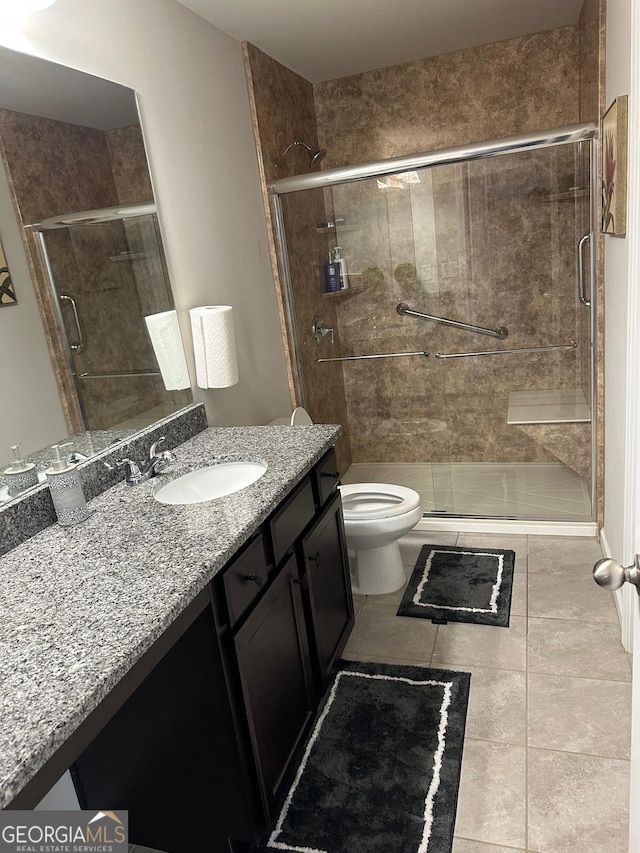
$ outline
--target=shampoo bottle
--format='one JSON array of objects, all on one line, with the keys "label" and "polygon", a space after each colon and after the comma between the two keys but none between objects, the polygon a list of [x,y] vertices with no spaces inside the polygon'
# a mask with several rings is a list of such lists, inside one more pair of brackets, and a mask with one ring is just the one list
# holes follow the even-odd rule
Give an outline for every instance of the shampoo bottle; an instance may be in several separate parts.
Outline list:
[{"label": "shampoo bottle", "polygon": [[325,286],[327,292],[337,292],[340,288],[339,267],[333,258],[332,252],[330,250],[328,263],[325,264]]},{"label": "shampoo bottle", "polygon": [[79,475],[74,464],[70,464],[65,458],[61,458],[60,448],[67,445],[52,445],[54,456],[51,467],[46,470],[46,474],[53,502],[60,525],[67,526],[78,524],[86,520],[89,514]]},{"label": "shampoo bottle", "polygon": [[14,460],[12,464],[4,470],[4,477],[9,496],[12,497],[29,488],[38,484],[39,481],[37,469],[34,463],[27,463],[20,455],[20,445],[15,445],[11,447]]},{"label": "shampoo bottle", "polygon": [[338,265],[338,272],[339,276],[340,290],[344,290],[349,288],[349,283],[346,259],[341,254],[343,248],[336,246],[333,251],[333,257],[334,263]]}]

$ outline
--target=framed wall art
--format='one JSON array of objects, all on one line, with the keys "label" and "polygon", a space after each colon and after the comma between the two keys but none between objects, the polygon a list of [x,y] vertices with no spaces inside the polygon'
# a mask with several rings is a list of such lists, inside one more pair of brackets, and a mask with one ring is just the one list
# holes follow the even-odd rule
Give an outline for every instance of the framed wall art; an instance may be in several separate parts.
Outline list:
[{"label": "framed wall art", "polygon": [[624,95],[615,99],[607,111],[602,121],[601,147],[602,151],[602,201],[603,207],[601,229],[603,233],[618,236],[626,236],[627,188],[627,118],[628,96]]},{"label": "framed wall art", "polygon": [[12,305],[17,303],[17,299],[2,246],[0,243],[0,306]]}]

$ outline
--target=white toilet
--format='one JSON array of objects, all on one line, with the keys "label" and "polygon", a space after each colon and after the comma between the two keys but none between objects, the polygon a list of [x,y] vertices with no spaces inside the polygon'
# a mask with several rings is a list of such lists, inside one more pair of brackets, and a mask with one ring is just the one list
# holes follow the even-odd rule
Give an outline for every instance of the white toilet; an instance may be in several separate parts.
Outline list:
[{"label": "white toilet", "polygon": [[313,422],[308,412],[302,407],[296,407],[293,411],[290,417],[282,418],[277,418],[269,422],[269,425],[311,425]]},{"label": "white toilet", "polygon": [[410,531],[420,520],[423,513],[419,494],[414,490],[397,485],[376,483],[360,483],[340,486],[347,543],[350,554],[351,583],[354,592],[365,595],[387,594],[395,591],[407,584],[398,543],[398,539]]}]

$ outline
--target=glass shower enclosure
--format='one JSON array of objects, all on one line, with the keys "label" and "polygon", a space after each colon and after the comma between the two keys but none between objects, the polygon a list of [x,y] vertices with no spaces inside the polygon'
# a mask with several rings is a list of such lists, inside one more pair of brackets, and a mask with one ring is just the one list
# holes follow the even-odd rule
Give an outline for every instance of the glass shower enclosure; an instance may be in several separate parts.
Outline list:
[{"label": "glass shower enclosure", "polygon": [[[594,493],[594,443],[591,416],[594,404],[593,212],[593,124],[547,133],[280,180],[272,186],[299,375],[306,403],[315,420],[343,423],[341,463],[343,482],[379,481],[411,486],[421,494],[425,514],[526,519],[591,521]],[[327,292],[325,265],[336,245],[348,264],[341,290]]]}]

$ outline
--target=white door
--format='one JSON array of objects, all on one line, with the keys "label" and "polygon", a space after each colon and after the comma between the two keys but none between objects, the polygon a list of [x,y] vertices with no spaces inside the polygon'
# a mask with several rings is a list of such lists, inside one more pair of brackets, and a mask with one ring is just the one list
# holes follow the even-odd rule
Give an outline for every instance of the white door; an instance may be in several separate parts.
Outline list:
[{"label": "white door", "polygon": [[[631,754],[630,814],[630,842],[629,849],[630,853],[640,853],[640,711],[640,595],[635,595],[633,618],[633,635],[634,639],[633,658],[632,729]],[[640,553],[640,524],[636,532],[636,541],[637,553]]]}]

